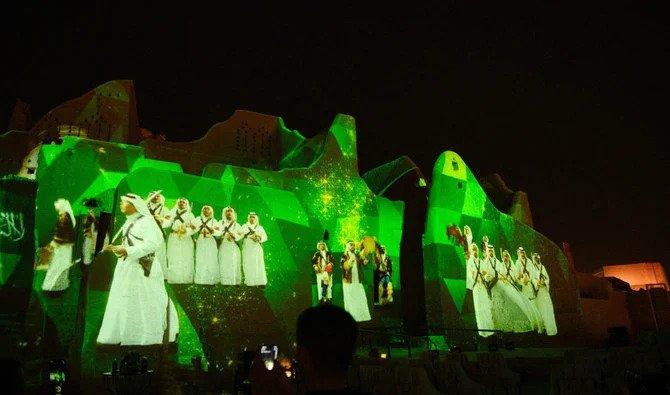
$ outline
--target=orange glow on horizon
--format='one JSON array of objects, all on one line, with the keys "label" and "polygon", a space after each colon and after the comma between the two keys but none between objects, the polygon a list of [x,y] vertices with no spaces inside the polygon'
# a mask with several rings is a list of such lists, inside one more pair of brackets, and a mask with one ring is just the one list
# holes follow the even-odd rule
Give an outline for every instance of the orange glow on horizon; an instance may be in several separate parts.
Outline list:
[{"label": "orange glow on horizon", "polygon": [[611,265],[603,266],[603,277],[615,277],[628,283],[633,290],[637,290],[655,287],[665,287],[665,289],[670,289],[665,272],[662,265],[658,262],[646,262],[642,263],[636,263],[616,265]]}]

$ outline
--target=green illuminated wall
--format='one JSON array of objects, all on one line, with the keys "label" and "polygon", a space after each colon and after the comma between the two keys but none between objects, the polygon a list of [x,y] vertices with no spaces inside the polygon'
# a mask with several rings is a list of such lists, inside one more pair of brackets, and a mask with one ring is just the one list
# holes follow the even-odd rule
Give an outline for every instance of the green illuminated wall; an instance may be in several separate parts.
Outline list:
[{"label": "green illuminated wall", "polygon": [[447,227],[452,224],[461,227],[469,224],[474,236],[473,241],[480,244],[483,235],[489,236],[489,242],[494,245],[499,260],[501,247],[511,252],[514,260],[516,247],[522,246],[529,252],[539,252],[551,279],[550,290],[560,334],[562,325],[567,324],[566,319],[580,316],[575,285],[567,259],[558,246],[530,227],[499,211],[490,201],[474,175],[457,153],[446,151],[438,157],[433,169],[432,183],[429,194],[429,205],[424,238],[424,268],[427,317],[429,326],[438,328],[449,327],[476,328],[471,292],[466,289],[466,264],[462,247],[446,234]]},{"label": "green illuminated wall", "polygon": [[[223,206],[232,205],[238,211],[238,221],[243,223],[249,210],[257,212],[270,240],[264,245],[268,281],[266,288],[189,285],[168,285],[168,292],[176,303],[181,326],[178,353],[180,363],[189,364],[192,356],[204,353],[208,359],[230,364],[242,347],[255,347],[262,342],[274,342],[288,349],[292,346],[295,320],[299,312],[316,302],[316,288],[310,259],[325,230],[330,231],[329,247],[338,260],[346,240],[359,240],[366,235],[375,236],[384,245],[395,264],[393,278],[397,306],[401,298],[399,247],[402,234],[403,203],[391,201],[373,194],[358,173],[353,118],[338,115],[329,132],[310,140],[297,141],[294,150],[285,154],[279,172],[215,163],[206,166],[201,176],[183,173],[179,164],[146,159],[141,147],[64,136],[62,144],[43,145],[39,156],[36,235],[38,247],[44,245],[51,239],[56,218],[52,203],[59,198],[69,199],[77,216],[87,213],[83,203],[88,198],[97,198],[103,211],[115,213],[115,230],[124,220],[116,211],[119,195],[130,191],[146,197],[150,191],[161,189],[167,200],[166,205],[171,208],[177,198],[183,196],[190,200],[196,216],[204,204],[212,205],[219,220]],[[92,374],[108,364],[115,355],[97,347],[95,342],[104,311],[115,260],[104,253],[90,267],[81,350],[83,371]],[[76,335],[75,323],[80,295],[79,288],[81,273],[76,266],[71,272],[72,286],[56,298],[44,296],[40,289],[45,273],[39,273],[34,280],[34,291],[64,347],[71,343]],[[401,318],[397,307],[373,311],[373,325],[399,325]],[[341,274],[337,268],[333,293],[335,304],[342,304]],[[372,279],[372,270],[369,266],[367,276]]]}]

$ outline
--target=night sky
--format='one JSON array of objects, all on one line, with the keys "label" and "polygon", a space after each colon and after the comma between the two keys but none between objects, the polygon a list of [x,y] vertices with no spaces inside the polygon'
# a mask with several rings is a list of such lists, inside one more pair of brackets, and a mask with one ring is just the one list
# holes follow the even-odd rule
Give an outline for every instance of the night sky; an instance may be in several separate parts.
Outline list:
[{"label": "night sky", "polygon": [[571,244],[579,270],[590,271],[604,264],[652,260],[669,264],[668,154],[660,136],[668,130],[667,60],[669,33],[659,8],[641,9],[635,2],[624,8],[569,9],[557,4],[514,10],[507,8],[460,9],[452,5],[420,9],[283,9],[214,7],[189,10],[183,1],[179,8],[124,9],[111,2],[68,10],[52,2],[45,6],[20,4],[4,12],[1,120],[6,125],[16,97],[31,103],[34,122],[50,109],[111,79],[134,79],[141,126],[182,142],[202,136],[211,125],[226,119],[238,108],[282,116],[287,126],[310,137],[328,127],[336,113],[351,114],[357,121],[361,173],[404,154],[410,156],[428,176],[439,153],[448,149],[458,152],[478,176],[499,172],[511,188],[528,192],[537,230],[558,243],[564,239]]}]

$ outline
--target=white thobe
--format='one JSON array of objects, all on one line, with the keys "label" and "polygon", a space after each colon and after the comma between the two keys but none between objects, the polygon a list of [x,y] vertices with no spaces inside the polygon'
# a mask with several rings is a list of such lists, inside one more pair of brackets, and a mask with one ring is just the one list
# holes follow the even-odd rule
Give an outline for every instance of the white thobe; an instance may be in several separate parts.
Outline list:
[{"label": "white thobe", "polygon": [[241,225],[234,221],[228,221],[224,219],[220,221],[219,229],[219,233],[221,237],[221,243],[219,247],[218,258],[221,284],[226,285],[239,285],[242,281],[241,256],[240,248],[237,243],[242,237],[241,233],[242,229]]},{"label": "white thobe", "polygon": [[351,314],[354,319],[358,322],[371,320],[367,299],[364,286],[360,281],[359,270],[356,254],[349,251],[346,251],[347,259],[351,265],[351,284],[343,280],[343,291],[344,309]]},{"label": "white thobe", "polygon": [[531,331],[538,328],[539,315],[533,303],[520,293],[518,289],[512,284],[514,266],[510,265],[509,271],[504,263],[494,258],[487,258],[487,265],[495,269],[498,274],[498,280],[491,291],[492,307],[492,317],[496,329],[508,332],[516,332],[518,333]]},{"label": "white thobe", "polygon": [[193,283],[194,277],[194,243],[192,237],[195,218],[191,212],[173,210],[170,214],[169,220],[171,232],[168,237],[167,248],[168,276],[168,283],[182,284]]},{"label": "white thobe", "polygon": [[[538,265],[532,264],[534,271],[534,276],[531,280],[537,292],[534,301],[542,320],[543,325],[547,335],[553,335],[557,334],[557,329],[552,301],[549,290],[549,277],[545,267],[543,264]],[[544,279],[544,284],[540,285],[540,277]]]},{"label": "white thobe", "polygon": [[[162,204],[157,204],[149,202],[148,205],[149,211],[154,215],[155,219],[161,230],[162,235],[162,229],[168,226],[169,220],[166,218],[169,214],[169,210]],[[163,241],[159,247],[157,248],[156,255],[160,257],[161,266],[165,279],[167,279],[168,272],[168,268],[166,246],[165,237],[163,234]]]},{"label": "white thobe", "polygon": [[[490,281],[493,275],[493,269],[489,267],[486,261],[470,257],[467,262],[467,267],[466,288],[472,290],[474,308],[476,321],[478,329],[486,329],[490,330],[495,329],[494,326],[492,312],[492,302],[487,290],[487,287],[483,280]],[[480,331],[479,334],[484,337],[490,336],[494,332]]]},{"label": "white thobe", "polygon": [[208,218],[198,217],[194,222],[198,236],[196,243],[195,254],[195,271],[194,282],[197,284],[207,284],[211,285],[219,282],[218,248],[214,235],[218,227],[218,222],[213,218]]},{"label": "white thobe", "polygon": [[[242,250],[242,263],[244,274],[244,283],[249,286],[259,286],[267,284],[267,277],[264,259],[264,254],[262,244],[268,239],[264,228],[258,224],[254,225],[247,223],[241,227],[241,233],[244,240]],[[254,233],[260,237],[260,241],[255,241],[250,236]]]},{"label": "white thobe", "polygon": [[123,246],[127,252],[127,257],[118,259],[115,269],[104,315],[97,342],[103,344],[142,345],[161,344],[169,322],[169,341],[174,342],[179,325],[175,307],[169,299],[164,285],[162,268],[155,255],[149,276],[145,276],[144,271],[139,262],[140,258],[154,252],[162,242],[153,218],[136,213],[128,217],[122,228]]}]

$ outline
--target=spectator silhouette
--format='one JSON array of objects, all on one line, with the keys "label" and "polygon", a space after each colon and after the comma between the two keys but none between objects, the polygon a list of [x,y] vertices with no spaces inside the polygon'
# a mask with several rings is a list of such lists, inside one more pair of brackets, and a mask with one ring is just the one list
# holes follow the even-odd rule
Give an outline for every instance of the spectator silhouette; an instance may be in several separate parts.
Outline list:
[{"label": "spectator silhouette", "polygon": [[252,394],[289,394],[322,395],[355,395],[359,393],[348,388],[347,373],[355,352],[358,329],[357,324],[351,315],[342,308],[329,304],[307,308],[298,316],[296,333],[297,349],[296,358],[297,362],[296,385],[289,381],[280,369],[266,370],[260,358],[256,358],[251,374]]}]

